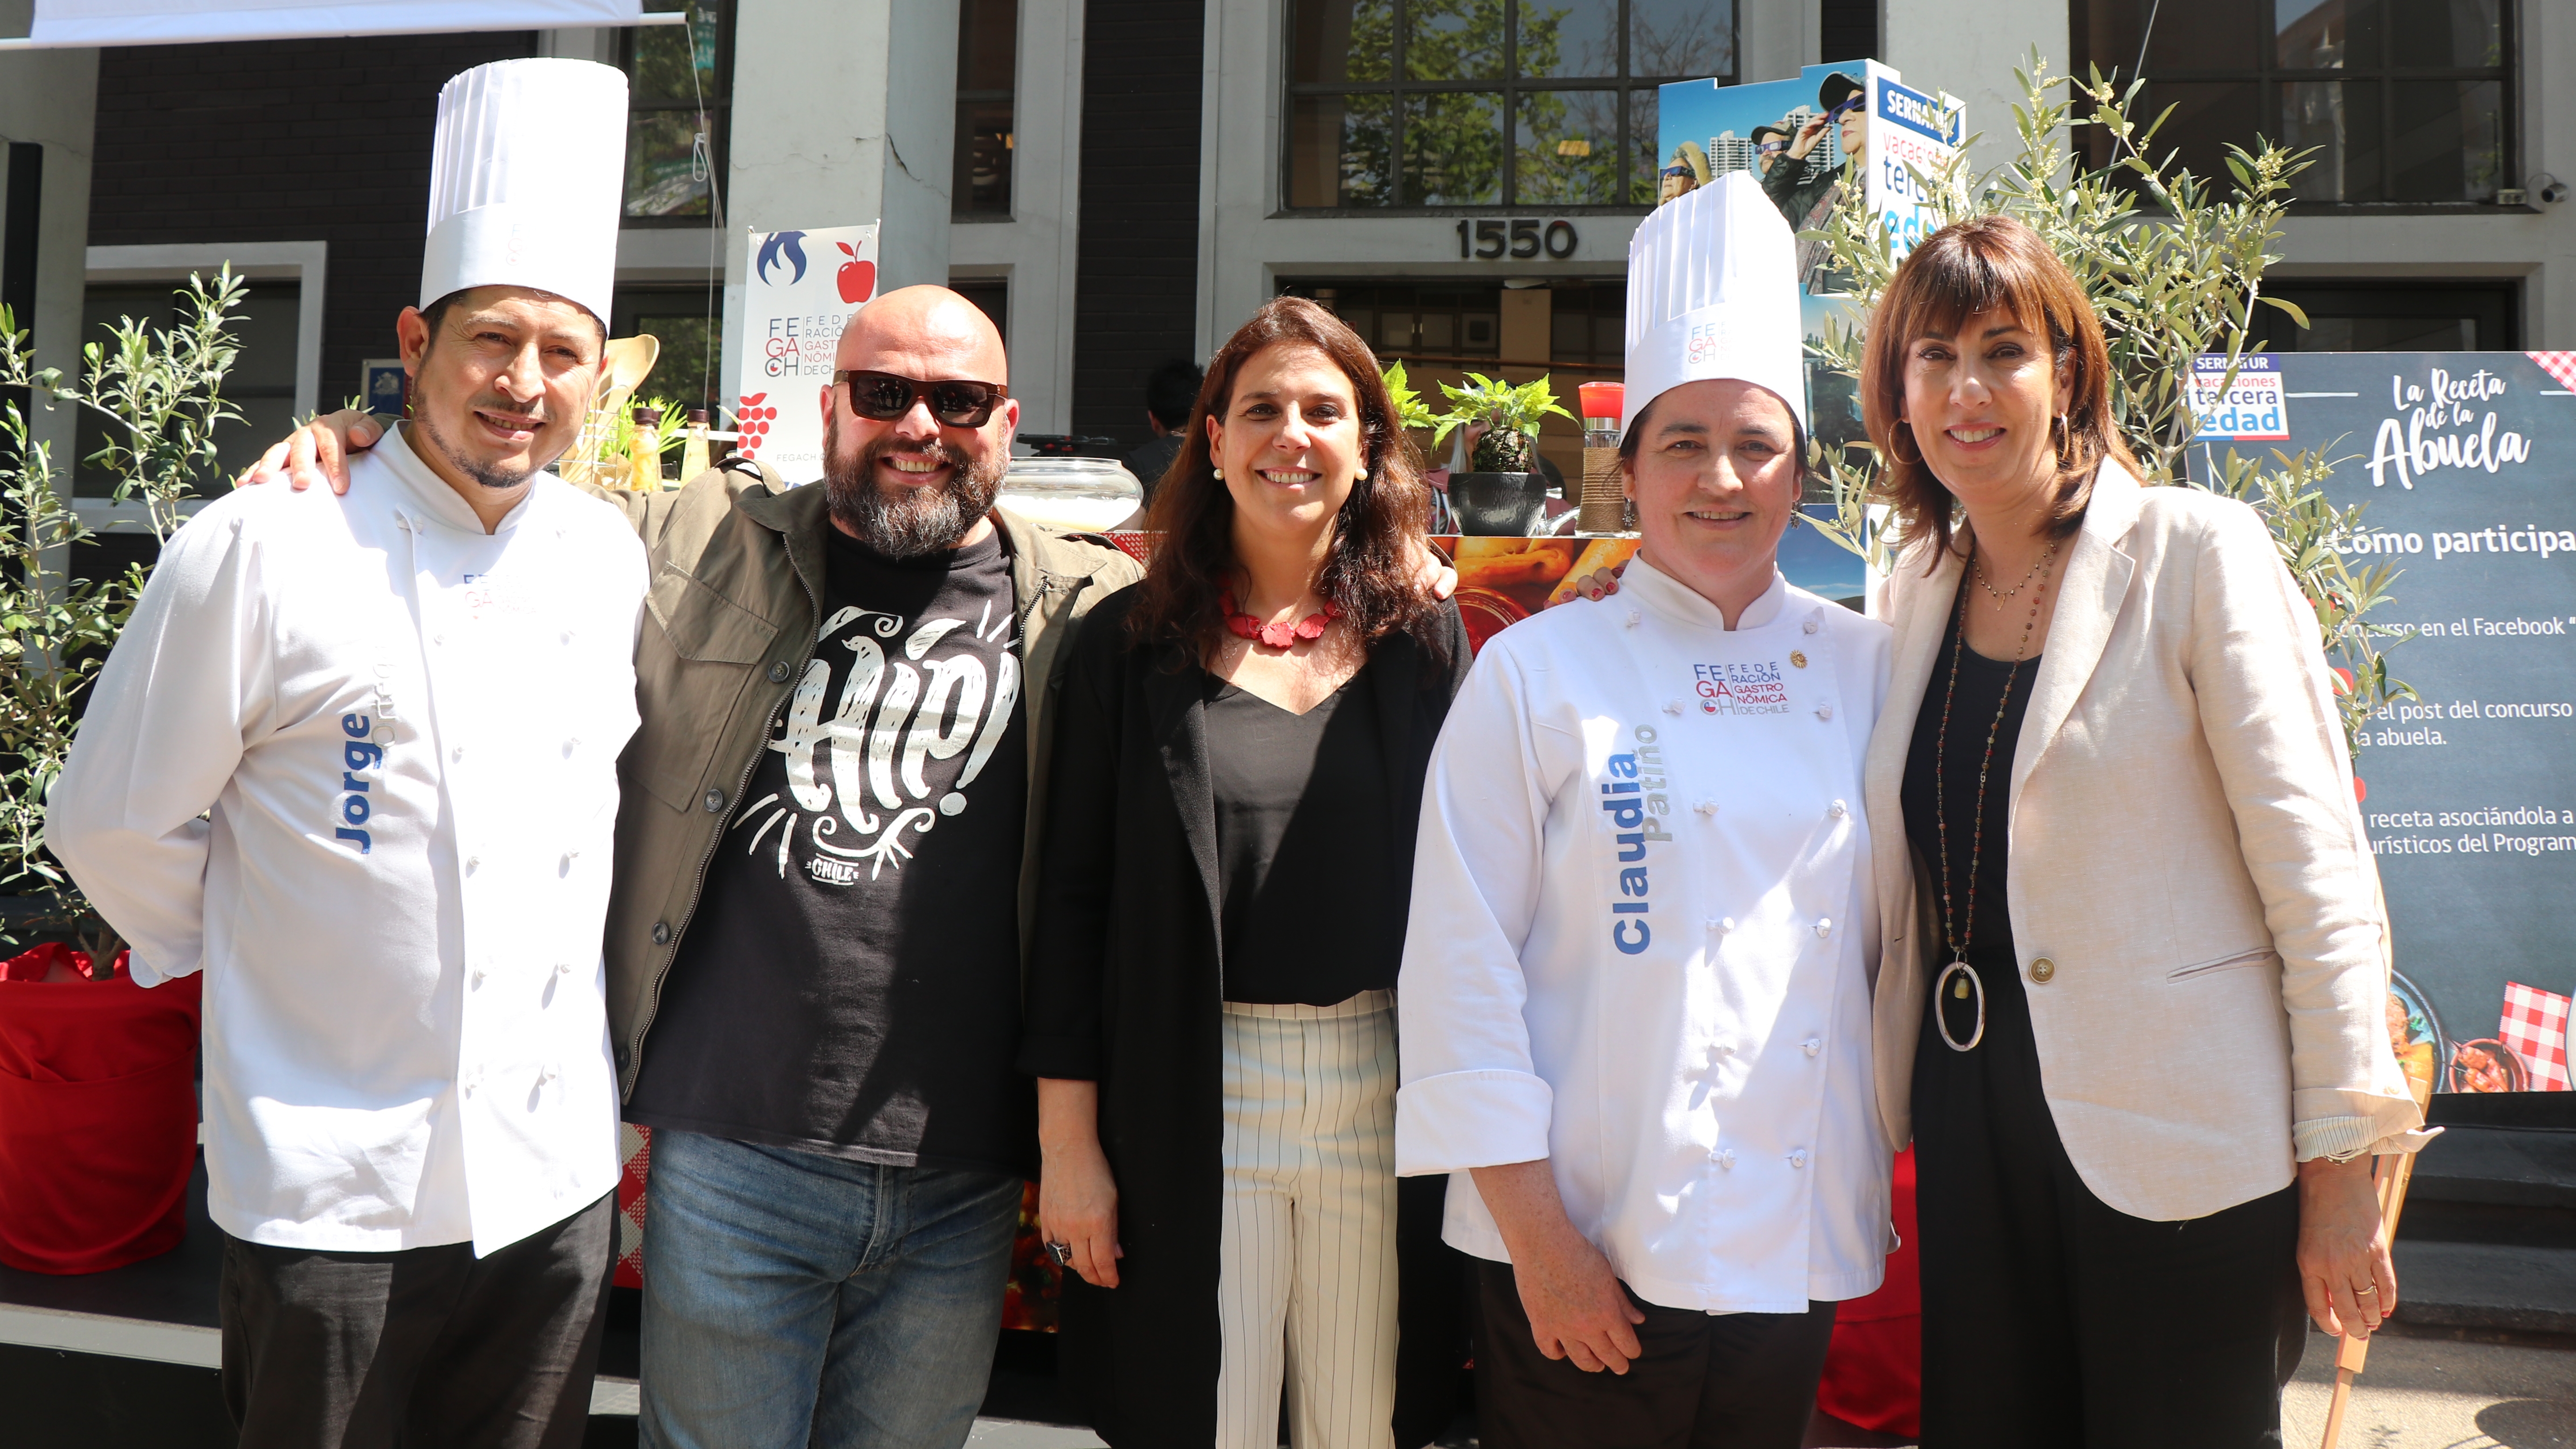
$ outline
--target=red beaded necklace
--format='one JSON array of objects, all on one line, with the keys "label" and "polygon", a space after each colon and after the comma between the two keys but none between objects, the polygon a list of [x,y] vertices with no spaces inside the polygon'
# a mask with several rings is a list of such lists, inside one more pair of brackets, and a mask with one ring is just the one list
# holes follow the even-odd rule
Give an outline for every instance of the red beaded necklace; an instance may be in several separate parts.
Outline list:
[{"label": "red beaded necklace", "polygon": [[1222,606],[1228,628],[1233,634],[1278,649],[1288,649],[1299,640],[1312,640],[1322,636],[1331,619],[1341,617],[1342,610],[1327,600],[1322,610],[1292,624],[1285,622],[1266,622],[1239,611],[1234,594],[1229,590],[1222,595]]}]

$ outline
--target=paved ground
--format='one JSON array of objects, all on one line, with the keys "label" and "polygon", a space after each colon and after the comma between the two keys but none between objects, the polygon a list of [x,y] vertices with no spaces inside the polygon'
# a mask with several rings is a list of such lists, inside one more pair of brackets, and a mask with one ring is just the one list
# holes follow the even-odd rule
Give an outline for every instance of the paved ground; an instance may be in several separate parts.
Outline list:
[{"label": "paved ground", "polygon": [[[2576,1449],[2576,1349],[2531,1347],[2383,1334],[2373,1341],[2365,1371],[2357,1382],[2337,1449]],[[2288,1391],[2284,1411],[2284,1449],[2314,1449],[2320,1442],[2333,1379],[2334,1341],[2313,1333],[2299,1376]]]},{"label": "paved ground", "polygon": [[[2373,1344],[2367,1369],[2356,1388],[2338,1449],[2576,1449],[2576,1348],[2547,1348],[2384,1335]],[[2333,1341],[2313,1334],[2301,1372],[2286,1396],[2283,1429],[2284,1449],[2317,1449],[2333,1379]],[[979,1422],[969,1441],[970,1449],[1092,1449],[1103,1442],[1087,1431],[987,1419]],[[1887,1443],[1872,1436],[1827,1434],[1811,1438],[1811,1443],[1835,1446]]]}]

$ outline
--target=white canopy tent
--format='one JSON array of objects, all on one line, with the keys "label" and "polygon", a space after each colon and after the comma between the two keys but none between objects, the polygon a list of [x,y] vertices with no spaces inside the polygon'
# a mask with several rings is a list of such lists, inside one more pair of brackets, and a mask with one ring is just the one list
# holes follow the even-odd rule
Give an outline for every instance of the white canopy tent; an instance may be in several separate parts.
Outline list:
[{"label": "white canopy tent", "polygon": [[214,5],[202,0],[36,0],[30,36],[0,39],[0,49],[92,47],[416,33],[504,31],[584,27],[615,27],[685,23],[685,11],[643,13],[641,0],[230,0]]}]

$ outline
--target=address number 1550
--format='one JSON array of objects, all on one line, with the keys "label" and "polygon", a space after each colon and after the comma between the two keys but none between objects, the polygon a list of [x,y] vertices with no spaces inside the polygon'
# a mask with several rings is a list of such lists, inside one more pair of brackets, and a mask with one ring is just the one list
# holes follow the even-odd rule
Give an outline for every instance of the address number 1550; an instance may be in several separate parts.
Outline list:
[{"label": "address number 1550", "polygon": [[1461,221],[1456,222],[1460,259],[1532,259],[1543,253],[1551,259],[1563,260],[1571,256],[1577,248],[1577,233],[1572,223],[1563,219],[1544,221],[1534,219]]}]

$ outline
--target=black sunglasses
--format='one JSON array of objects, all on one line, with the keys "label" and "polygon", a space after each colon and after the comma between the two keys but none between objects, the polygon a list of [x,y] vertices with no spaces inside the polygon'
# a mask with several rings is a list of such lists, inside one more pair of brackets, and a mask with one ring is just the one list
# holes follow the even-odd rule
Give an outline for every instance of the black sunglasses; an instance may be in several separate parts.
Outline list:
[{"label": "black sunglasses", "polygon": [[1006,386],[970,380],[922,381],[876,371],[842,370],[834,373],[834,384],[847,384],[852,411],[861,417],[879,421],[895,421],[909,412],[917,402],[926,404],[932,416],[943,426],[967,428],[981,427],[988,421],[995,406],[1008,396]]}]

